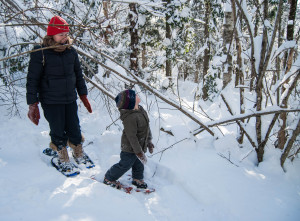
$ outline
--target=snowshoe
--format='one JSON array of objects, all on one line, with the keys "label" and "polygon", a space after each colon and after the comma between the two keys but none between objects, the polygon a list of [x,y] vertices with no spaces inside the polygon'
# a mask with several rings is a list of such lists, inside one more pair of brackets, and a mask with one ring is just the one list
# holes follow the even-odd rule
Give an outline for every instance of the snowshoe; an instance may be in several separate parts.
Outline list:
[{"label": "snowshoe", "polygon": [[91,168],[95,167],[95,166],[93,162],[85,152],[83,152],[83,156],[81,157],[76,158],[73,153],[73,157],[75,161],[78,165],[84,164],[86,168]]},{"label": "snowshoe", "polygon": [[155,190],[154,188],[153,188],[139,189],[141,188],[135,188],[135,190],[134,188],[135,192],[141,192],[145,194],[149,194],[156,191]]},{"label": "snowshoe", "polygon": [[[125,192],[130,194],[133,188],[132,187],[121,184],[119,181],[110,181],[105,178],[104,177],[103,183],[119,190],[121,190]],[[92,179],[93,179],[97,181],[97,179],[92,177]]]},{"label": "snowshoe", "polygon": [[49,148],[47,148],[43,150],[43,154],[44,154],[51,157],[57,157],[58,156],[57,152],[52,149],[48,147]]},{"label": "snowshoe", "polygon": [[73,177],[79,174],[80,172],[77,166],[70,162],[60,162],[58,157],[53,157],[51,161],[52,166],[54,167],[60,172],[64,175],[68,177]]}]

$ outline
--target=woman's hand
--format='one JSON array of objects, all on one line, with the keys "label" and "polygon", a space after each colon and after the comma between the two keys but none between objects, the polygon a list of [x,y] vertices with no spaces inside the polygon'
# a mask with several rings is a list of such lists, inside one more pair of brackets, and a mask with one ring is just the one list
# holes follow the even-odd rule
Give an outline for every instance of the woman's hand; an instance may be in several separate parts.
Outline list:
[{"label": "woman's hand", "polygon": [[87,98],[87,95],[80,95],[80,98],[84,105],[90,114],[91,112],[92,114],[92,109],[90,104]]},{"label": "woman's hand", "polygon": [[29,106],[28,117],[33,123],[37,125],[39,124],[40,114],[38,106],[38,102],[37,102],[33,104],[30,104]]}]

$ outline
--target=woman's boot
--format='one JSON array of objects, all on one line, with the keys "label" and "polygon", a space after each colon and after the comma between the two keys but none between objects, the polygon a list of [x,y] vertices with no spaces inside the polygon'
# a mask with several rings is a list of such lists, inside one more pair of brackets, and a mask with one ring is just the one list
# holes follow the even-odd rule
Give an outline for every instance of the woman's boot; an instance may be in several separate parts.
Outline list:
[{"label": "woman's boot", "polygon": [[68,142],[69,145],[72,149],[72,154],[75,161],[78,165],[83,164],[84,164],[86,168],[91,168],[95,166],[93,162],[89,157],[83,150],[82,144],[75,145],[70,142]]}]

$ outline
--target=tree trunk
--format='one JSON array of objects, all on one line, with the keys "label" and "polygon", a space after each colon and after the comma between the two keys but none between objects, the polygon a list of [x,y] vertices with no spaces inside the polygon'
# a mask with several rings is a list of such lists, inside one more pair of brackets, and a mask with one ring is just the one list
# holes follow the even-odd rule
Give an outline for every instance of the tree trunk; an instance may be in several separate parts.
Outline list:
[{"label": "tree trunk", "polygon": [[251,54],[250,58],[251,72],[250,87],[250,91],[254,90],[253,89],[253,84],[255,76],[256,78],[257,72],[255,66],[255,58],[254,53],[255,55],[255,49],[254,34],[252,31],[250,23],[253,21],[249,21],[247,16],[245,12],[244,13],[244,9],[242,6],[239,1],[237,1],[235,2],[239,9],[240,14],[241,12],[241,17],[242,17],[246,25],[250,39]]},{"label": "tree trunk", "polygon": [[[110,41],[109,40],[111,36],[113,33],[111,26],[108,24],[106,28],[105,26],[104,39],[105,43],[109,45],[110,45]],[[107,21],[109,18],[109,13],[110,5],[110,1],[103,1],[103,9],[104,15]]]},{"label": "tree trunk", "polygon": [[130,45],[131,49],[130,58],[130,70],[137,76],[139,76],[138,59],[139,50],[138,47],[139,40],[138,35],[138,29],[137,24],[138,16],[136,8],[137,4],[133,3],[130,3],[129,5],[130,11],[129,15],[130,25],[130,32],[131,40]]},{"label": "tree trunk", "polygon": [[[297,4],[297,0],[290,0],[290,6],[289,19],[287,27],[287,40],[291,42],[294,38],[294,26],[296,14]],[[287,128],[287,114],[283,112],[280,116],[281,121],[281,125],[280,129],[278,133],[278,148],[283,149],[286,143],[287,139],[286,126]],[[286,55],[287,62],[285,62],[286,66],[285,67],[285,73],[286,75],[289,71],[292,65],[293,61],[294,50],[293,48],[288,51],[287,51],[285,57]],[[287,101],[283,103],[282,102],[282,107],[287,107]],[[285,88],[283,87],[280,89],[282,90],[282,94],[285,92]]]},{"label": "tree trunk", "polygon": [[[203,48],[203,31],[201,30],[203,26],[203,24],[200,24],[200,23],[193,20],[192,19],[191,25],[195,32],[194,40],[195,48],[195,54],[194,63],[195,61],[194,68],[195,66],[194,75],[194,82],[198,84],[200,82],[202,70],[203,61],[202,57],[203,56],[196,53],[202,46]],[[194,0],[192,5],[191,6],[192,12],[191,16],[195,18],[199,17],[202,13],[202,1],[200,0]]]},{"label": "tree trunk", "polygon": [[[166,75],[167,77],[171,77],[172,75],[172,46],[170,45],[169,44],[166,50]],[[171,41],[172,43],[172,38],[171,40],[172,34],[171,25],[168,23],[170,22],[169,20],[171,16],[167,13],[166,16],[166,39],[168,39],[170,43]],[[166,0],[168,6],[171,2],[171,0]],[[171,81],[171,78],[170,79]]]},{"label": "tree trunk", "polygon": [[[267,33],[267,29],[268,28],[264,27],[263,32],[263,36],[261,50],[260,56],[261,54],[260,60],[258,74],[256,82],[256,111],[261,111],[262,109],[262,98],[263,100],[262,93],[263,85],[262,80],[260,80],[263,76],[263,71],[265,63],[265,59],[267,50],[268,37]],[[258,147],[256,150],[257,154],[257,158],[259,163],[263,161],[264,149],[264,147],[262,141],[261,120],[261,116],[257,116],[256,119],[256,132]],[[268,1],[264,1],[264,9],[263,20],[269,19],[268,18]]]},{"label": "tree trunk", "polygon": [[200,69],[201,65],[200,60],[198,57],[196,60],[196,66],[195,64],[196,68],[195,72],[194,81],[195,83],[199,83]]},{"label": "tree trunk", "polygon": [[[235,26],[234,31],[235,40],[236,44],[237,58],[236,78],[236,82],[240,85],[244,85],[244,75],[242,71],[242,54],[241,56],[242,48],[240,42],[238,33],[237,28],[239,28]],[[240,87],[240,113],[243,114],[245,113],[244,94],[244,86]],[[235,4],[235,0],[231,0],[232,9],[233,13],[233,23],[236,24],[237,24],[237,16]],[[240,129],[237,141],[241,144],[243,143],[244,133],[244,131]],[[244,122],[244,120],[241,121]]]},{"label": "tree trunk", "polygon": [[[278,55],[276,58],[276,72],[274,74],[273,78],[272,85],[275,85],[278,80],[280,79],[281,67],[282,60]],[[279,21],[278,34],[278,47],[280,47],[282,43],[283,36],[283,32],[281,26],[281,20]],[[279,107],[280,101],[280,90],[276,90],[276,102]]]},{"label": "tree trunk", "polygon": [[[223,54],[227,57],[226,61],[223,65],[223,89],[229,84],[232,78],[232,56],[230,51],[233,33],[233,14],[232,10],[228,11],[225,11],[224,14],[225,14],[223,28]],[[225,3],[228,4],[230,3]]]},{"label": "tree trunk", "polygon": [[105,18],[108,19],[109,18],[108,13],[109,15],[109,8],[110,2],[106,1],[103,1],[103,10]]},{"label": "tree trunk", "polygon": [[261,17],[260,10],[260,2],[259,4],[258,0],[255,0],[254,3],[254,5],[256,6],[255,17],[255,21],[254,32],[254,36],[255,38],[258,34],[259,25],[260,15]]},{"label": "tree trunk", "polygon": [[297,124],[295,131],[294,129],[291,137],[287,143],[286,147],[282,155],[280,160],[281,162],[281,166],[283,167],[285,161],[294,143],[294,142],[299,134],[300,134],[300,117]]},{"label": "tree trunk", "polygon": [[147,56],[146,58],[147,52],[146,47],[146,43],[143,43],[142,46],[142,67],[143,69],[147,67]]},{"label": "tree trunk", "polygon": [[207,47],[204,52],[203,72],[203,86],[202,90],[203,94],[202,96],[203,100],[207,100],[208,98],[208,89],[205,85],[205,78],[208,72],[209,67],[210,55],[210,24],[209,26],[211,11],[211,3],[209,0],[205,0],[205,21],[204,36]]}]

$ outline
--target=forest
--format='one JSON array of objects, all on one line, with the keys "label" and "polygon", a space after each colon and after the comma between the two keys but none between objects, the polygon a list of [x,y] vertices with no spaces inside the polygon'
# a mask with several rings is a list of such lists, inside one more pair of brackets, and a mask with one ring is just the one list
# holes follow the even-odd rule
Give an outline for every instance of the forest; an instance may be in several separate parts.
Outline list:
[{"label": "forest", "polygon": [[[281,149],[280,164],[283,169],[285,161],[297,158],[300,151],[300,87],[299,83],[300,71],[299,41],[300,35],[300,9],[298,0],[210,0],[71,0],[0,0],[0,105],[6,107],[8,117],[19,115],[19,103],[26,98],[19,90],[25,87],[29,56],[35,44],[41,44],[51,17],[58,14],[68,22],[70,29],[70,37],[75,40],[72,45],[78,52],[86,81],[90,91],[96,91],[105,103],[108,114],[114,112],[114,98],[121,89],[134,88],[145,95],[154,95],[157,101],[149,103],[147,108],[151,113],[151,107],[158,106],[159,115],[165,111],[160,107],[162,103],[167,104],[169,109],[176,110],[176,114],[188,117],[194,124],[190,127],[184,128],[194,137],[201,136],[212,136],[216,139],[224,135],[222,128],[234,126],[237,130],[236,139],[240,145],[250,144],[256,154],[257,164],[263,162],[266,146]],[[229,117],[219,119],[211,117],[204,108],[219,101],[228,113]],[[182,96],[181,85],[187,83],[191,85],[188,98]],[[160,132],[172,135],[172,129],[161,126]],[[233,97],[240,103],[232,104]],[[111,123],[115,124],[112,116]]]}]

